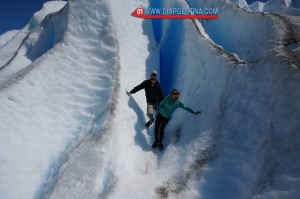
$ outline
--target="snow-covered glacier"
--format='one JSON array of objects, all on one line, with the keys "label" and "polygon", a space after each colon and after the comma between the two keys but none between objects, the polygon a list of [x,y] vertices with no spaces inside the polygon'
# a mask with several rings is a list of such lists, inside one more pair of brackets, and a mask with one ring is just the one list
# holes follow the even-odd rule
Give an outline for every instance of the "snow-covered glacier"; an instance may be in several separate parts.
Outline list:
[{"label": "snow-covered glacier", "polygon": [[[245,0],[163,0],[122,0],[72,0],[68,1],[48,1],[32,18],[22,30],[8,32],[0,36],[0,102],[0,199],[63,198],[93,199],[100,198],[135,198],[260,199],[296,199],[300,193],[300,122],[300,75],[300,33],[299,2],[294,0],[272,1],[248,5]],[[168,95],[172,87],[181,90],[181,100],[194,110],[201,110],[202,114],[195,116],[182,110],[177,110],[168,124],[164,141],[165,150],[154,154],[151,148],[153,140],[153,124],[148,130],[143,126],[147,120],[145,97],[143,91],[128,97],[125,92],[149,77],[149,72],[157,69],[159,79],[163,86],[164,95]],[[219,8],[219,19],[139,19],[130,15],[137,7]]]}]

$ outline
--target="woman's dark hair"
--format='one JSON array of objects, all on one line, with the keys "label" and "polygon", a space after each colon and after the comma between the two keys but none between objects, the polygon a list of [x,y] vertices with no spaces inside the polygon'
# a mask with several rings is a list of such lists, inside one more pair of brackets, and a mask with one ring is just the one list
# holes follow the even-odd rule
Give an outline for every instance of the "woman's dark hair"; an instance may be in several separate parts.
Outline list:
[{"label": "woman's dark hair", "polygon": [[172,88],[171,94],[174,92],[178,93],[179,94],[180,94],[179,90],[175,88],[173,90]]}]

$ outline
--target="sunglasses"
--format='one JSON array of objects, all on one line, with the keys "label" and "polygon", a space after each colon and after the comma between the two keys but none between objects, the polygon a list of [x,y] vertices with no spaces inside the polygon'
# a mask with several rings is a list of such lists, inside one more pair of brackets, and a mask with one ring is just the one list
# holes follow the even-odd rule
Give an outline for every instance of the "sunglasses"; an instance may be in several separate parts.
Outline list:
[{"label": "sunglasses", "polygon": [[172,92],[172,95],[179,95],[179,93],[177,92]]}]

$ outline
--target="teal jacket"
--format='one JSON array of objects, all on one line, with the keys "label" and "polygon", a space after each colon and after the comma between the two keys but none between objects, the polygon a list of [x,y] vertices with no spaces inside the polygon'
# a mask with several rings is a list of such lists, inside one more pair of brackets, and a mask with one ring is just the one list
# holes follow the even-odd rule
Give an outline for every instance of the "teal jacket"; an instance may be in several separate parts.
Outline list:
[{"label": "teal jacket", "polygon": [[179,100],[177,98],[177,100],[173,102],[170,95],[166,97],[165,97],[163,101],[161,101],[159,106],[157,110],[158,113],[162,115],[162,116],[166,118],[171,119],[171,117],[174,111],[179,107],[192,113],[195,112],[192,110]]}]

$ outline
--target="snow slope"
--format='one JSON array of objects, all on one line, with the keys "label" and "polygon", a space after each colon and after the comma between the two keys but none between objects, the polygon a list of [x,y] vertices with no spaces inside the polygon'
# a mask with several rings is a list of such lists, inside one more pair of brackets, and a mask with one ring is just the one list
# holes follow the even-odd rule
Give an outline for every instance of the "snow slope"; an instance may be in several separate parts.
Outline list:
[{"label": "snow slope", "polygon": [[[219,0],[201,1],[167,0],[158,2],[154,0],[109,1],[101,0],[75,0],[67,2],[51,0],[35,15],[28,25],[0,49],[0,98],[1,102],[0,117],[0,194],[1,198],[17,199],[42,198],[178,198],[241,199],[295,198],[299,195],[300,175],[299,131],[300,107],[299,77],[300,57],[299,17],[272,13],[249,13],[228,1]],[[153,139],[153,124],[148,130],[143,126],[148,119],[145,114],[146,104],[143,90],[129,97],[124,93],[148,78],[152,69],[157,69],[166,96],[174,86],[181,91],[181,100],[194,110],[201,110],[203,114],[195,116],[183,110],[177,110],[167,127],[164,141],[165,151],[153,153],[151,146]],[[220,9],[219,20],[144,20],[129,16],[137,7],[215,7]],[[238,1],[241,5],[246,1]]]},{"label": "snow slope", "polygon": [[19,32],[19,30],[10,30],[12,31],[8,31],[4,33],[1,35],[0,36],[0,47],[2,47],[4,45],[14,37],[17,32]]},{"label": "snow slope", "polygon": [[[105,8],[100,7],[93,12],[95,16],[91,15],[91,9],[95,4],[85,4],[86,11],[82,8],[82,12],[72,12],[83,5],[79,2],[74,2],[70,4],[61,1],[57,2],[53,1],[49,3],[61,11],[46,16],[30,36],[24,35],[21,47],[18,51],[18,55],[13,58],[9,65],[5,65],[0,72],[4,80],[1,84],[1,99],[2,103],[1,114],[1,169],[1,180],[0,196],[4,198],[32,198],[39,196],[39,192],[43,190],[43,185],[57,177],[57,170],[65,160],[63,156],[87,134],[92,135],[97,133],[101,129],[109,113],[111,98],[115,83],[117,67],[117,44],[114,38],[112,26],[107,18],[97,19],[101,16],[105,16]],[[15,67],[23,67],[15,71]],[[48,51],[49,45],[53,45]],[[61,38],[57,42],[56,38]],[[46,24],[42,25],[45,20]]]}]

